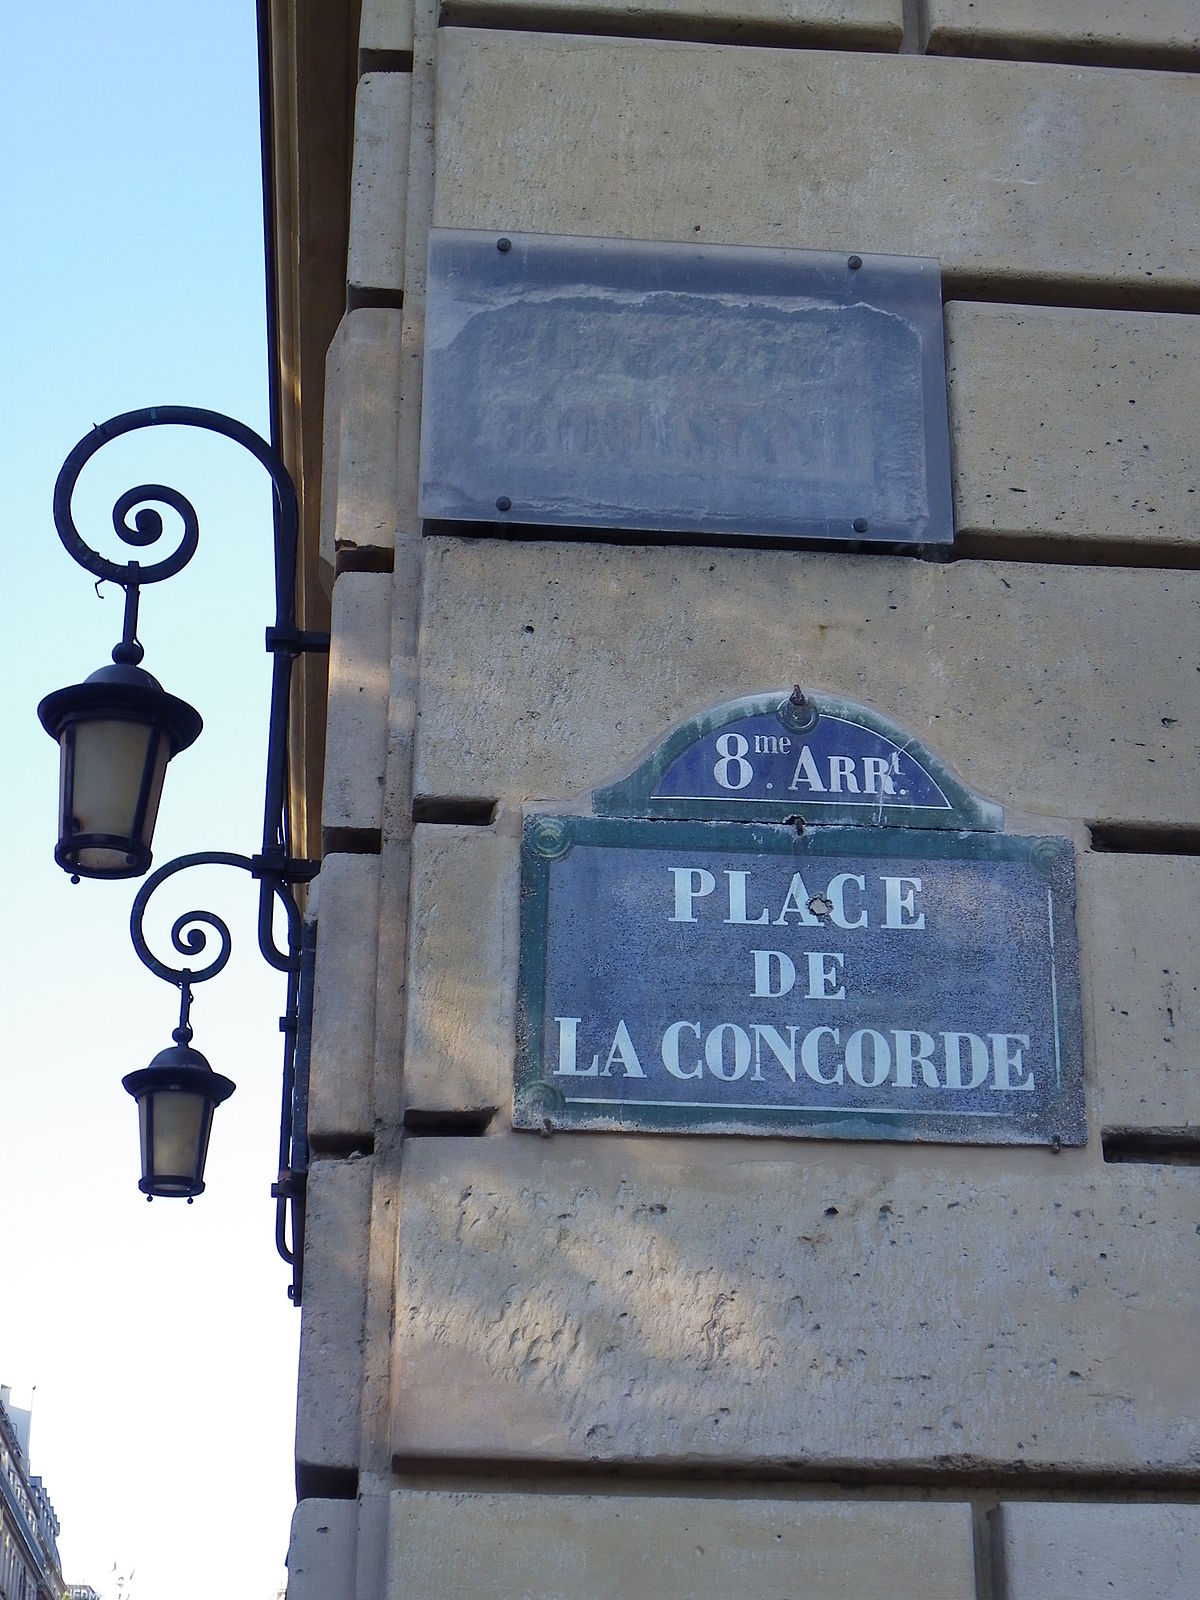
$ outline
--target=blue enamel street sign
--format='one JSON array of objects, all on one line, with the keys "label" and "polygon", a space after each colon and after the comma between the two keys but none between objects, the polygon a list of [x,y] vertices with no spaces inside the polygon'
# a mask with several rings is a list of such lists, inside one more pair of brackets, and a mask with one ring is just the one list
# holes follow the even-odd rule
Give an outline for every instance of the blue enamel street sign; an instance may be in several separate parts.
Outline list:
[{"label": "blue enamel street sign", "polygon": [[[534,815],[525,821],[522,852],[521,951],[514,1123],[520,1128],[632,1130],[1065,1145],[1086,1143],[1072,847],[1068,841],[947,828],[823,827],[803,830],[778,824]],[[937,806],[934,778],[910,798]],[[815,770],[823,777],[822,747],[810,747]],[[889,759],[874,776],[896,775]],[[801,759],[793,746],[783,770]]]}]

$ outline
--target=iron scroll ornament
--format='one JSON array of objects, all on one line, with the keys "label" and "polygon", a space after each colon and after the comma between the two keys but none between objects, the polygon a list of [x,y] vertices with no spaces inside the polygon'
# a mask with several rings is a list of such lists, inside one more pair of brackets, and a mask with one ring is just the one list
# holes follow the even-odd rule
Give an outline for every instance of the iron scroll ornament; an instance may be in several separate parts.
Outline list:
[{"label": "iron scroll ornament", "polygon": [[[208,949],[208,929],[219,941],[217,953],[198,969],[190,965],[175,967],[155,956],[146,938],[144,920],[148,905],[156,890],[166,881],[184,871],[200,866],[224,866],[240,869],[257,878],[263,876],[261,859],[228,852],[204,851],[178,857],[152,873],[139,890],[131,909],[130,937],[140,961],[158,977],[179,987],[190,987],[217,976],[226,967],[233,947],[228,925],[214,912],[197,908],[180,914],[172,925],[170,936],[172,947],[183,956],[201,956]],[[290,888],[272,875],[269,887],[287,917],[288,953],[279,952],[274,945],[260,949],[264,959],[290,973],[299,970],[300,912]]]},{"label": "iron scroll ornament", "polygon": [[[320,863],[292,855],[287,809],[287,730],[292,665],[299,654],[329,651],[329,634],[297,629],[295,598],[299,528],[298,497],[288,470],[272,446],[238,420],[200,407],[157,406],[124,413],[96,426],[67,456],[54,486],[53,513],[58,536],[72,559],[99,580],[119,583],[125,594],[122,636],[111,655],[118,668],[138,668],[144,653],[137,634],[140,588],[172,577],[188,565],[199,545],[199,518],[189,497],[166,485],[146,482],[123,492],[114,503],[111,522],[118,539],[135,551],[148,551],[167,536],[161,506],[178,516],[182,530],[170,552],[146,564],[134,556],[125,563],[108,559],[85,540],[75,523],[71,500],[84,467],[107,442],[145,428],[167,426],[196,427],[227,438],[247,450],[267,471],[273,487],[274,623],[266,629],[266,649],[273,656],[261,852],[254,857],[213,850],[180,857],[150,874],[135,899],[130,926],[135,952],[150,971],[181,990],[180,1024],[174,1037],[191,1036],[189,1017],[193,985],[219,975],[229,959],[231,940],[227,924],[213,912],[198,910],[181,915],[170,930],[173,949],[183,957],[203,956],[215,936],[217,950],[199,965],[174,965],[157,957],[147,943],[142,923],[149,900],[161,883],[195,865],[221,865],[249,872],[259,882],[258,945],[267,964],[287,975],[287,1002],[281,1025],[285,1038],[279,1176],[271,1191],[277,1201],[276,1240],[280,1255],[294,1268],[290,1294],[299,1304],[307,1156],[303,1041],[311,984],[314,932],[303,925],[294,887],[315,877]],[[276,907],[283,907],[286,935],[283,949],[275,942]],[[285,1207],[292,1207],[291,1246],[287,1241]]]},{"label": "iron scroll ornament", "polygon": [[[86,543],[75,525],[70,504],[83,467],[107,443],[130,432],[153,426],[195,426],[228,438],[249,451],[266,468],[272,481],[282,534],[298,529],[298,501],[290,475],[271,446],[252,430],[235,419],[203,408],[164,406],[126,412],[95,426],[69,453],[56,480],[53,504],[54,521],[61,541],[76,562],[98,577],[122,584],[160,582],[184,569],[199,546],[198,514],[186,496],[166,485],[144,484],[124,492],[113,506],[113,527],[122,542],[141,549],[154,544],[164,535],[163,519],[148,502],[169,505],[180,517],[185,527],[179,546],[171,555],[145,568],[135,561],[123,565],[110,561]],[[276,555],[288,555],[286,537],[276,540]],[[135,506],[142,506],[130,525],[127,515]],[[290,552],[292,577],[295,571],[294,541]]]}]

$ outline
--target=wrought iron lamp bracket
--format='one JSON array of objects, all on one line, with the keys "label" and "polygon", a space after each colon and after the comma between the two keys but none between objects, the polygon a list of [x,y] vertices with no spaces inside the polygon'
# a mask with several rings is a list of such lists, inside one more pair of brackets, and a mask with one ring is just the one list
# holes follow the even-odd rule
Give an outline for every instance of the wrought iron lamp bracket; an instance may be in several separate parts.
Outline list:
[{"label": "wrought iron lamp bracket", "polygon": [[[145,936],[144,919],[150,899],[164,882],[184,871],[201,866],[226,866],[244,871],[261,883],[286,914],[288,934],[286,955],[277,951],[273,942],[265,946],[260,933],[260,952],[272,966],[278,958],[286,963],[281,970],[298,972],[300,963],[300,912],[290,886],[295,879],[286,872],[264,865],[264,858],[217,851],[202,851],[176,858],[148,876],[135,898],[131,913],[130,932],[135,951],[145,966],[161,979],[177,986],[193,986],[217,976],[227,965],[233,945],[227,924],[214,912],[197,909],[180,914],[172,925],[170,937],[173,948],[182,955],[193,957],[204,954],[208,944],[208,928],[220,941],[216,954],[198,969],[190,965],[174,967],[154,955]],[[302,876],[312,877],[316,865],[307,861],[295,864],[303,869]]]},{"label": "wrought iron lamp bracket", "polygon": [[[179,857],[150,874],[136,896],[131,913],[131,938],[139,959],[157,976],[181,989],[180,1033],[191,1034],[189,1018],[192,986],[217,976],[230,960],[231,938],[226,923],[212,911],[192,910],[177,918],[171,929],[171,945],[181,957],[203,957],[214,934],[218,948],[201,966],[169,964],[150,951],[143,925],[147,904],[160,884],[191,866],[228,866],[248,872],[259,883],[258,945],[265,962],[288,978],[286,1011],[281,1020],[285,1049],[278,1181],[271,1187],[277,1203],[276,1240],[281,1256],[293,1266],[292,1296],[299,1302],[307,1144],[304,1123],[306,1085],[296,1082],[298,1050],[308,1026],[300,1008],[311,982],[311,936],[304,928],[293,886],[313,879],[320,863],[292,855],[286,817],[287,729],[292,663],[303,653],[329,651],[329,635],[296,627],[295,598],[299,521],[297,493],[286,468],[272,446],[238,420],[199,407],[163,406],[127,412],[95,427],[68,455],[56,481],[52,511],[59,538],[74,560],[98,579],[119,583],[126,595],[121,639],[111,654],[115,663],[138,666],[144,653],[137,635],[140,590],[183,571],[199,547],[199,518],[189,498],[167,485],[147,482],[125,491],[114,503],[111,522],[120,541],[136,550],[148,550],[165,537],[164,519],[157,507],[170,508],[183,527],[175,548],[154,562],[110,560],[86,542],[73,520],[72,500],[82,469],[106,443],[139,429],[163,426],[197,427],[225,437],[249,451],[270,475],[274,497],[275,616],[266,633],[266,648],[273,661],[261,850],[254,857],[211,850]],[[276,911],[282,907],[286,926],[285,949],[275,942]],[[292,1244],[286,1242],[285,1206],[292,1205]]]}]

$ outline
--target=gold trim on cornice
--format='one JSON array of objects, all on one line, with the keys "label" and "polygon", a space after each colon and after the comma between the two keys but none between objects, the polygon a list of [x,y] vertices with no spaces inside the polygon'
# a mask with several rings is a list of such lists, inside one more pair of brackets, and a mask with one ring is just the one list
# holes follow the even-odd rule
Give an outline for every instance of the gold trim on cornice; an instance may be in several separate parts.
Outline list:
[{"label": "gold trim on cornice", "polygon": [[[297,583],[297,616],[301,628],[325,630],[329,624],[329,600],[319,580],[318,560],[325,354],[345,309],[354,101],[357,78],[360,0],[260,0],[260,74],[264,90],[264,184],[274,222],[267,230],[269,296],[272,413],[277,445],[295,481],[300,498],[301,544]],[[323,657],[304,656],[294,677],[289,736],[289,809],[295,853],[319,856],[326,702],[326,665]]]}]

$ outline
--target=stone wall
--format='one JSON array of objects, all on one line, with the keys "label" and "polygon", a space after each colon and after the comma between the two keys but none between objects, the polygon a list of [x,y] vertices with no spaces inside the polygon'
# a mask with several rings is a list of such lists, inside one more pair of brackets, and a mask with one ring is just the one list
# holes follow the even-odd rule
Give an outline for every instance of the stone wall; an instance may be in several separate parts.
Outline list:
[{"label": "stone wall", "polygon": [[[292,1600],[511,1596],[918,1596],[936,1600],[1192,1600],[1200,1570],[1200,1028],[1198,747],[1200,554],[1200,256],[1195,157],[1200,131],[1200,26],[1191,0],[1080,4],[1073,0],[536,0],[363,0],[345,318],[328,355],[320,550],[334,606],[310,1124],[313,1149],[303,1319]],[[516,1133],[512,1130],[520,816],[528,802],[576,802],[705,705],[796,680],[894,716],[1027,831],[1063,832],[1076,843],[1089,1139],[1078,1151]],[[429,225],[936,256],[942,261],[957,539],[949,558],[424,532],[416,512],[426,251]]]}]

